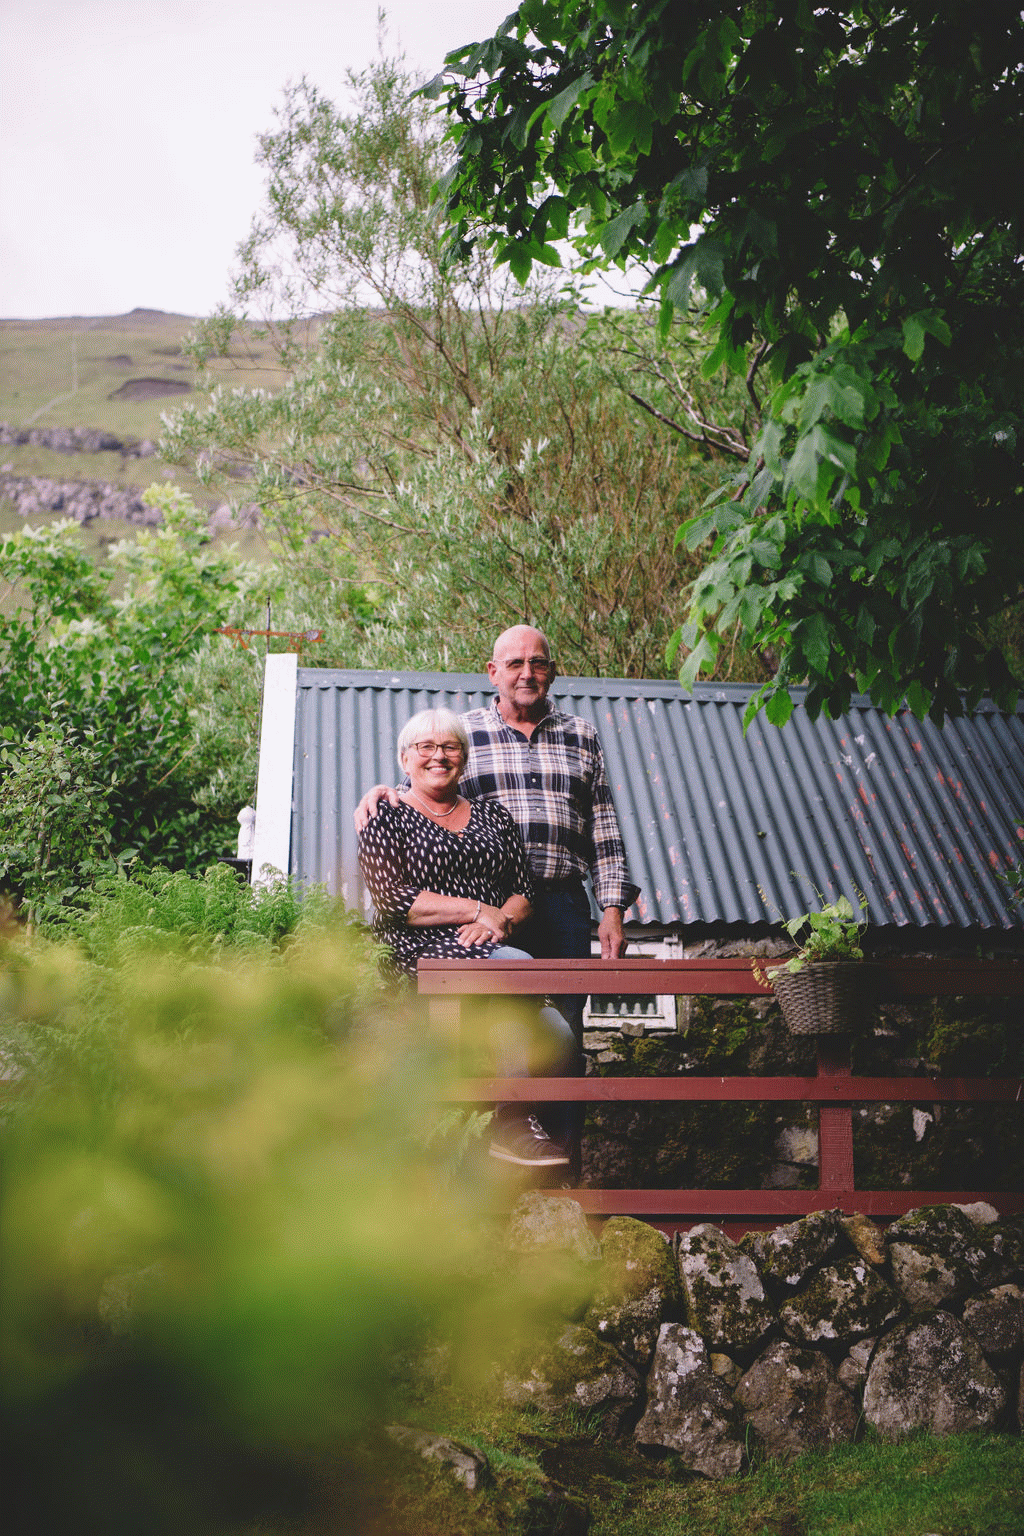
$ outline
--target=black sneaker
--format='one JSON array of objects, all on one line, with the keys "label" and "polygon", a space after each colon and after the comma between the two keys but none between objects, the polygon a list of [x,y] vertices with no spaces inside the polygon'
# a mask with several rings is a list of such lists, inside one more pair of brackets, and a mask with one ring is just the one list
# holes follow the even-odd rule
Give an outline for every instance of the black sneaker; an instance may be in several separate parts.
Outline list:
[{"label": "black sneaker", "polygon": [[531,1115],[520,1121],[511,1122],[500,1130],[491,1141],[489,1149],[490,1156],[508,1163],[529,1167],[568,1165],[569,1159],[568,1154],[544,1132],[536,1118]]}]

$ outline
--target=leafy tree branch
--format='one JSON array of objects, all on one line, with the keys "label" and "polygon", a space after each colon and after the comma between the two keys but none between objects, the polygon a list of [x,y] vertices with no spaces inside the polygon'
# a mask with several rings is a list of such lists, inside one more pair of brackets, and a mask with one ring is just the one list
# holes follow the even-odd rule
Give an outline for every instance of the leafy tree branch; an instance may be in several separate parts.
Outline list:
[{"label": "leafy tree branch", "polygon": [[788,0],[680,5],[670,0],[524,0],[492,38],[454,51],[424,94],[443,103],[457,160],[441,182],[455,259],[487,246],[520,277],[560,256],[549,241],[569,234],[589,263],[650,266],[667,336],[674,316],[698,306],[707,327],[706,375],[725,367],[742,379],[761,418],[728,508],[686,521],[681,545],[695,553],[711,538],[709,565],[694,585],[687,621],[676,637],[687,683],[718,656],[724,636],[738,623],[749,644],[778,653],[779,670],[757,699],[778,719],[789,711],[788,683],[807,680],[809,709],[843,710],[856,686],[888,710],[907,699],[918,713],[956,714],[987,690],[1008,707],[1018,692],[992,621],[1024,592],[1024,427],[1019,382],[1024,355],[1024,218],[1014,176],[1004,169],[1024,159],[1024,21],[1013,3],[793,4]]}]

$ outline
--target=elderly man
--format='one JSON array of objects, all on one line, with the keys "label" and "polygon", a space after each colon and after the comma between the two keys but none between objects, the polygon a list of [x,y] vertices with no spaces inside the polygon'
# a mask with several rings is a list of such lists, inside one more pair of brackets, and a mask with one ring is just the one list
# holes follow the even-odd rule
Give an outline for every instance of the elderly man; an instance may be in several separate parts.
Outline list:
[{"label": "elderly man", "polygon": [[[590,956],[591,917],[584,879],[589,873],[601,915],[599,931],[602,958],[615,959],[624,953],[623,915],[640,891],[628,878],[624,852],[597,734],[588,722],[555,709],[547,698],[556,670],[545,635],[533,627],[518,624],[498,636],[486,671],[498,692],[489,707],[468,711],[461,718],[470,740],[469,758],[459,786],[463,796],[497,799],[508,809],[523,835],[535,884],[534,915],[529,925],[520,930],[515,941],[537,958],[580,958]],[[579,1105],[551,1106],[542,1116],[548,1134],[557,1142],[572,1143],[573,1162],[578,1158]],[[562,997],[555,1000],[582,1045],[583,998]],[[383,794],[394,798],[394,791],[378,785],[365,796],[356,811],[356,826],[363,827]]]}]

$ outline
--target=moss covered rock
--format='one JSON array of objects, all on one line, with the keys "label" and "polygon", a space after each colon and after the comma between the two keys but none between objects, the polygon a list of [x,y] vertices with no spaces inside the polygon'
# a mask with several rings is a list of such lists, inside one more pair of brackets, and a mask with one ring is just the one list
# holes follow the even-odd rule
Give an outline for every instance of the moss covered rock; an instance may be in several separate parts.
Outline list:
[{"label": "moss covered rock", "polygon": [[614,1349],[591,1330],[580,1325],[569,1325],[547,1346],[537,1339],[529,1356],[509,1365],[504,1374],[502,1391],[506,1399],[519,1407],[534,1405],[551,1411],[574,1404],[586,1411],[599,1411],[612,1432],[618,1432],[623,1417],[640,1401],[641,1385],[638,1374]]},{"label": "moss covered rock", "polygon": [[723,1478],[739,1472],[744,1456],[740,1418],[727,1388],[712,1370],[704,1342],[696,1332],[679,1324],[666,1324],[661,1328],[647,1387],[647,1408],[634,1433],[640,1445],[664,1447],[674,1450],[688,1469],[709,1478]]},{"label": "moss covered rock", "polygon": [[964,1307],[963,1322],[975,1337],[987,1358],[996,1362],[1011,1361],[1024,1354],[1024,1287],[1012,1283],[993,1288],[969,1299]]},{"label": "moss covered rock", "polygon": [[955,1204],[917,1207],[892,1223],[887,1234],[893,1282],[910,1307],[918,1309],[937,1307],[965,1296],[986,1268],[986,1248],[979,1242],[977,1229],[968,1216]]},{"label": "moss covered rock", "polygon": [[900,1324],[878,1344],[864,1388],[864,1414],[883,1440],[898,1441],[919,1430],[938,1435],[963,1434],[993,1428],[1004,1410],[1008,1393],[984,1358],[977,1340],[954,1316],[942,1310]]},{"label": "moss covered rock", "polygon": [[776,1228],[768,1232],[750,1232],[741,1240],[740,1247],[753,1257],[762,1276],[780,1286],[791,1288],[799,1286],[811,1270],[837,1253],[843,1241],[841,1214],[838,1210],[825,1210],[812,1213],[800,1220]]},{"label": "moss covered rock", "polygon": [[900,1316],[901,1300],[878,1274],[858,1256],[818,1269],[804,1290],[780,1307],[779,1317],[787,1336],[795,1342],[805,1344],[837,1344],[871,1336]]},{"label": "moss covered rock", "polygon": [[986,1254],[984,1278],[988,1286],[1017,1281],[1024,1282],[1024,1216],[1018,1215],[987,1226],[978,1236]]},{"label": "moss covered rock", "polygon": [[505,1239],[507,1248],[513,1253],[564,1252],[582,1260],[595,1262],[601,1258],[601,1245],[590,1230],[583,1209],[577,1201],[547,1195],[534,1191],[520,1196],[510,1216]]},{"label": "moss covered rock", "polygon": [[680,1240],[678,1260],[688,1322],[704,1339],[710,1349],[748,1357],[776,1322],[775,1312],[767,1298],[756,1263],[718,1228],[710,1224],[701,1224],[690,1229]]},{"label": "moss covered rock", "polygon": [[840,1383],[826,1355],[780,1340],[770,1345],[749,1368],[736,1388],[735,1399],[750,1427],[770,1455],[786,1462],[805,1451],[851,1440],[855,1435],[858,1413],[852,1394]]},{"label": "moss covered rock", "polygon": [[884,1234],[877,1224],[861,1212],[841,1217],[841,1225],[848,1241],[865,1262],[880,1267],[886,1263],[888,1256]]},{"label": "moss covered rock", "polygon": [[583,1320],[586,1326],[610,1343],[642,1371],[649,1365],[662,1322],[677,1316],[681,1300],[678,1274],[671,1250],[659,1231],[646,1223],[627,1217],[614,1217],[606,1223],[602,1236],[603,1261],[594,1300]]}]

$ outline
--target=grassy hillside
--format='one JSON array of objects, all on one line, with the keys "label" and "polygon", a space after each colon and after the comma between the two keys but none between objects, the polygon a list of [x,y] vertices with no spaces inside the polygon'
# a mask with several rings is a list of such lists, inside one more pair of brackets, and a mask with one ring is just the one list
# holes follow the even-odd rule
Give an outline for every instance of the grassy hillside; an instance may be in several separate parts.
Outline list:
[{"label": "grassy hillside", "polygon": [[[125,316],[0,320],[0,420],[15,428],[88,427],[112,433],[123,440],[159,439],[162,413],[186,401],[202,401],[192,364],[182,353],[182,342],[195,322],[191,317],[138,308]],[[57,480],[105,481],[119,488],[144,488],[156,479],[171,478],[191,490],[200,504],[215,505],[221,498],[203,491],[186,471],[166,466],[157,458],[124,457],[120,452],[65,453],[35,444],[0,446],[0,460],[14,476],[41,475]],[[249,336],[234,345],[228,356],[211,362],[211,372],[226,385],[275,388],[282,380],[268,344]],[[8,507],[0,511],[0,533],[20,523]]]},{"label": "grassy hillside", "polygon": [[[0,347],[4,356],[0,378],[0,419],[16,427],[86,426],[104,429],[121,436],[155,439],[159,435],[161,412],[195,394],[195,377],[190,363],[182,356],[181,343],[195,321],[190,317],[138,308],[126,315],[109,317],[71,317],[34,320],[0,320]],[[243,347],[236,344],[228,358],[215,360],[211,368],[226,383],[275,387],[282,379],[267,344],[249,338]]]},{"label": "grassy hillside", "polygon": [[[110,432],[125,441],[159,439],[162,413],[188,400],[201,401],[194,370],[182,351],[182,341],[195,323],[192,317],[138,308],[123,316],[0,320],[0,420],[15,428],[88,427]],[[0,466],[15,476],[43,476],[58,481],[98,481],[120,488],[144,488],[156,480],[171,479],[191,492],[199,505],[214,507],[224,498],[202,489],[188,471],[163,464],[158,457],[126,457],[119,452],[65,453],[41,445],[0,445]],[[228,357],[212,361],[211,370],[225,385],[275,388],[282,380],[268,344],[249,336],[234,345]],[[83,526],[83,539],[98,551],[114,540],[132,536],[133,526],[114,520],[96,521]],[[24,525],[10,503],[0,499],[0,535]],[[241,537],[247,552],[259,556],[262,541],[249,534]]]}]

